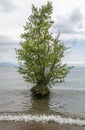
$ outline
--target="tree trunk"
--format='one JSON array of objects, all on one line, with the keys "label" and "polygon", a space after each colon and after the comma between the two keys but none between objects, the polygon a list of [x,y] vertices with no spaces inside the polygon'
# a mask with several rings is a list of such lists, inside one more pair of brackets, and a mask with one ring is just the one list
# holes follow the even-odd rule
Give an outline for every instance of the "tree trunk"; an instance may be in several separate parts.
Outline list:
[{"label": "tree trunk", "polygon": [[34,97],[35,96],[39,98],[43,98],[49,95],[50,92],[48,87],[44,86],[36,86],[38,85],[34,86],[31,90],[31,91]]}]

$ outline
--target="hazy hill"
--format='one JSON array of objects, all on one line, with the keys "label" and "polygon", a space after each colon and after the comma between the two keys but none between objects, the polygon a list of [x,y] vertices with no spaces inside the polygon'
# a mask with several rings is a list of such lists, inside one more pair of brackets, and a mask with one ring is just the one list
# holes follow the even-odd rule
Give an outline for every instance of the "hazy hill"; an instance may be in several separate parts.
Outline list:
[{"label": "hazy hill", "polygon": [[0,66],[17,66],[15,64],[7,62],[2,62],[1,61]]}]

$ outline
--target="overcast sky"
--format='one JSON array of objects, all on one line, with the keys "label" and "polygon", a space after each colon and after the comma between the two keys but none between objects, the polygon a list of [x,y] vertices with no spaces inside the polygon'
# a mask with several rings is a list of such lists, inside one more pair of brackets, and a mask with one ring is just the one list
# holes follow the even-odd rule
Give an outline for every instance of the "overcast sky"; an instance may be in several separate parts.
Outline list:
[{"label": "overcast sky", "polygon": [[[53,11],[52,18],[55,22],[53,29],[54,33],[58,33],[57,32],[60,28],[61,36],[61,40],[63,40],[65,42],[72,41],[75,39],[77,39],[77,43],[73,48],[71,52],[71,53],[68,54],[64,60],[65,61],[69,63],[76,63],[85,64],[85,0],[50,0],[53,4]],[[4,62],[17,63],[17,61],[15,53],[15,48],[17,48],[20,41],[20,35],[23,31],[23,24],[24,26],[26,22],[31,13],[31,5],[33,4],[38,7],[39,7],[43,4],[47,4],[47,0],[0,0],[0,62]]]}]

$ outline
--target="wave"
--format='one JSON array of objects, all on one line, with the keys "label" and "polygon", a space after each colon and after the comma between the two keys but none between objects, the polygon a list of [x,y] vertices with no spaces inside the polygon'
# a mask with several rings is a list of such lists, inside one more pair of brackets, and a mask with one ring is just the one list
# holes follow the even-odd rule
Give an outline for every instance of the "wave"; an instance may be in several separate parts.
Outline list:
[{"label": "wave", "polygon": [[32,115],[28,114],[30,115],[21,114],[23,115],[19,114],[18,115],[12,114],[13,115],[9,114],[1,114],[0,117],[0,121],[25,121],[26,122],[31,121],[42,122],[46,123],[44,122],[49,122],[50,121],[55,122],[61,124],[77,125],[83,126],[84,124],[85,126],[85,120],[79,119],[75,119],[68,117],[69,118],[64,118],[60,116],[52,115]]}]

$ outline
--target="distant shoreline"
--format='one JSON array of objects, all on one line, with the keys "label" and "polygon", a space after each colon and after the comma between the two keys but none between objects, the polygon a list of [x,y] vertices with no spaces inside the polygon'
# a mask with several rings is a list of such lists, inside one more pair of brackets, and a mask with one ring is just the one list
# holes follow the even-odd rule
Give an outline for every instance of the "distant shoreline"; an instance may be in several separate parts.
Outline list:
[{"label": "distant shoreline", "polygon": [[13,66],[17,66],[18,65],[6,62],[2,62],[1,61],[0,66],[4,67],[8,66],[7,67]]},{"label": "distant shoreline", "polygon": [[[0,66],[3,67],[13,67],[18,66],[18,63],[14,63],[6,62],[0,62]],[[83,64],[84,63],[79,64],[73,63],[75,64],[71,63],[73,64],[66,63],[69,65],[67,66],[80,67],[85,67],[85,63]]]}]

